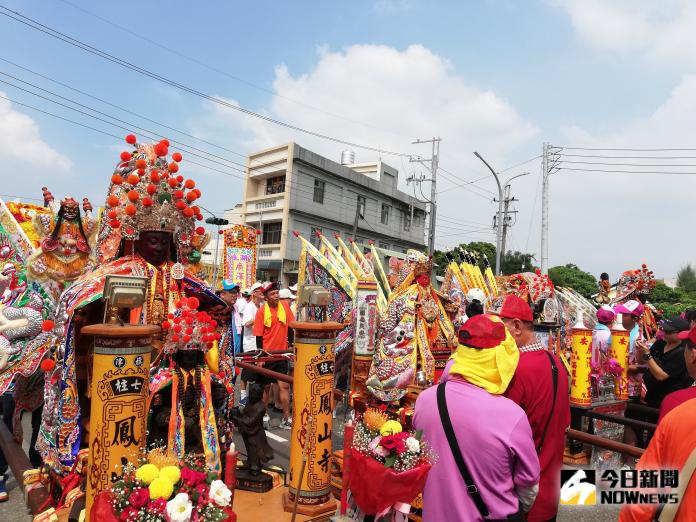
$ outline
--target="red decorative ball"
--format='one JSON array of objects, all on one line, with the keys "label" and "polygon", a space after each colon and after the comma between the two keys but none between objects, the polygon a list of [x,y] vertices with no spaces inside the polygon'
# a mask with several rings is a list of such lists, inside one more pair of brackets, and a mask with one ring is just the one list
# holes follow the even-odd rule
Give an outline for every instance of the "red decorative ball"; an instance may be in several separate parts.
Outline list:
[{"label": "red decorative ball", "polygon": [[156,183],[161,180],[160,174],[158,171],[154,170],[150,172],[150,178],[152,182]]},{"label": "red decorative ball", "polygon": [[140,177],[136,174],[132,173],[128,175],[127,180],[129,184],[134,186],[138,184],[140,180]]},{"label": "red decorative ball", "polygon": [[110,220],[116,219],[118,216],[118,212],[115,210],[113,209],[108,211],[107,216]]},{"label": "red decorative ball", "polygon": [[130,134],[125,137],[125,141],[129,144],[133,145],[137,143],[137,139],[135,135],[131,134]]},{"label": "red decorative ball", "polygon": [[173,313],[170,313],[166,316],[170,319],[174,319],[174,317],[175,317]]},{"label": "red decorative ball", "polygon": [[188,189],[192,189],[195,187],[195,183],[193,180],[189,179],[185,181],[185,185],[184,186]]},{"label": "red decorative ball", "polygon": [[174,328],[173,326],[173,331],[177,333],[181,333],[182,329],[181,325],[179,324],[175,324]]},{"label": "red decorative ball", "polygon": [[213,328],[217,327],[217,321],[213,320],[209,322],[210,326]]},{"label": "red decorative ball", "polygon": [[157,189],[156,185],[152,184],[149,184],[146,189],[148,194],[152,195],[156,193]]},{"label": "red decorative ball", "polygon": [[119,221],[115,219],[113,220],[111,220],[109,224],[110,224],[111,228],[116,229],[120,228],[121,225]]},{"label": "red decorative ball", "polygon": [[195,230],[198,235],[204,235],[205,233],[205,229],[202,227],[197,227],[196,230]]},{"label": "red decorative ball", "polygon": [[182,160],[182,154],[178,152],[176,152],[172,154],[172,158],[174,161],[179,162]]},{"label": "red decorative ball", "polygon": [[139,158],[141,159],[137,159],[135,163],[136,168],[140,169],[144,169],[147,168],[147,162],[145,159]]},{"label": "red decorative ball", "polygon": [[107,199],[107,204],[111,207],[115,207],[119,205],[120,201],[118,197],[114,195],[110,195]]},{"label": "red decorative ball", "polygon": [[184,335],[183,338],[183,342],[186,343],[190,342],[191,338],[189,335]]},{"label": "red decorative ball", "polygon": [[154,202],[153,201],[150,197],[144,197],[142,200],[142,204],[144,207],[148,207],[152,206]]},{"label": "red decorative ball", "polygon": [[188,300],[188,304],[189,308],[196,309],[199,307],[200,303],[199,299],[195,297],[189,297]]},{"label": "red decorative ball", "polygon": [[133,202],[134,202],[138,201],[140,197],[139,193],[135,190],[132,190],[128,192],[128,199]]},{"label": "red decorative ball", "polygon": [[187,316],[184,320],[186,323],[190,325],[193,324],[194,320],[194,318],[190,316]]},{"label": "red decorative ball", "polygon": [[50,332],[54,329],[55,325],[54,321],[50,320],[44,320],[42,324],[42,331],[46,332]]},{"label": "red decorative ball", "polygon": [[159,142],[165,144],[168,148],[170,145],[170,143],[168,139],[163,139]]},{"label": "red decorative ball", "polygon": [[154,146],[154,150],[155,154],[159,157],[163,157],[167,155],[168,151],[168,149],[167,145],[161,142]]},{"label": "red decorative ball", "polygon": [[175,334],[173,334],[171,340],[172,338],[172,342],[177,343],[179,340],[179,336]]},{"label": "red decorative ball", "polygon": [[173,162],[168,165],[168,170],[173,173],[174,173],[178,172],[179,168],[178,164],[174,162]]},{"label": "red decorative ball", "polygon": [[224,231],[223,230],[219,230],[218,233],[220,235],[224,234]]},{"label": "red decorative ball", "polygon": [[121,175],[117,174],[113,174],[111,179],[112,183],[116,185],[120,185],[123,183],[123,179]]},{"label": "red decorative ball", "polygon": [[171,323],[170,323],[167,321],[163,321],[161,325],[161,327],[163,330],[167,330],[171,327]]},{"label": "red decorative ball", "polygon": [[184,195],[184,194],[182,190],[175,190],[173,193],[173,197],[176,199],[182,199]]},{"label": "red decorative ball", "polygon": [[184,177],[180,175],[176,176],[177,181],[180,183],[182,183],[184,181]]},{"label": "red decorative ball", "polygon": [[176,324],[180,324],[182,320],[182,318],[181,317],[177,317],[173,319],[173,322]]},{"label": "red decorative ball", "polygon": [[178,210],[183,211],[184,208],[186,208],[186,205],[184,201],[181,200],[177,200],[179,201],[176,201],[175,205]]},{"label": "red decorative ball", "polygon": [[178,308],[182,308],[183,304],[182,300],[177,300],[175,303],[175,307]]},{"label": "red decorative ball", "polygon": [[196,220],[201,221],[203,220],[203,215],[199,213],[199,214],[196,215]]},{"label": "red decorative ball", "polygon": [[169,186],[173,188],[177,186],[178,184],[178,183],[175,178],[169,178],[168,181]]},{"label": "red decorative ball", "polygon": [[43,360],[40,364],[40,368],[45,372],[47,372],[52,371],[55,367],[55,363],[54,359],[50,358],[48,358]]},{"label": "red decorative ball", "polygon": [[198,214],[200,213],[200,208],[197,206],[193,206],[191,207],[197,215]]},{"label": "red decorative ball", "polygon": [[132,154],[126,151],[124,151],[120,153],[120,159],[125,162],[130,160],[132,158]]},{"label": "red decorative ball", "polygon": [[194,217],[194,213],[192,209],[189,207],[185,208],[182,211],[185,217],[190,218]]},{"label": "red decorative ball", "polygon": [[189,328],[186,329],[186,334],[191,335],[193,334],[193,329],[189,327]]},{"label": "red decorative ball", "polygon": [[186,242],[188,238],[189,237],[185,234],[181,234],[180,238],[182,242],[183,241]]},{"label": "red decorative ball", "polygon": [[128,204],[125,208],[125,213],[129,216],[133,216],[137,213],[137,209],[135,205],[131,204]]},{"label": "red decorative ball", "polygon": [[[195,193],[191,192],[188,192],[186,195],[186,199],[189,203],[193,202],[196,198],[196,197]],[[196,214],[195,210],[194,213],[195,214]]]}]

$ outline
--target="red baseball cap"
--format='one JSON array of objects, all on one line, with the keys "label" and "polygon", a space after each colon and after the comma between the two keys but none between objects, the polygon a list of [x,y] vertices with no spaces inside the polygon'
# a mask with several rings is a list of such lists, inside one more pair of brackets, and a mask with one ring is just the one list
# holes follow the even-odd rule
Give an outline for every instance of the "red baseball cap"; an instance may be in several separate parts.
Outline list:
[{"label": "red baseball cap", "polygon": [[508,295],[505,299],[498,315],[502,318],[517,319],[528,322],[533,322],[534,319],[532,310],[530,306],[526,301],[515,295]]},{"label": "red baseball cap", "polygon": [[469,347],[478,348],[493,348],[501,344],[504,340],[506,336],[505,327],[501,322],[495,321],[483,314],[474,316],[467,320],[465,324],[459,329],[458,336],[459,343]]},{"label": "red baseball cap", "polygon": [[696,345],[696,326],[688,330],[682,331],[678,333],[678,338],[682,340],[688,340],[692,343]]}]

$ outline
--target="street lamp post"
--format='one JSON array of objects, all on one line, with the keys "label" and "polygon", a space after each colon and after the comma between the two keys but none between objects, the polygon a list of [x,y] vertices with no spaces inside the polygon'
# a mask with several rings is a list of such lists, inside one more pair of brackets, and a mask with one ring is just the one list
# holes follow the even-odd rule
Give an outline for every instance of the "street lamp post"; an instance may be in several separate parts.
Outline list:
[{"label": "street lamp post", "polygon": [[474,155],[482,161],[491,172],[495,179],[498,187],[498,202],[497,223],[498,225],[496,231],[496,275],[501,275],[501,254],[502,228],[503,200],[503,187],[500,182],[498,175],[486,161],[478,152],[474,152]]}]

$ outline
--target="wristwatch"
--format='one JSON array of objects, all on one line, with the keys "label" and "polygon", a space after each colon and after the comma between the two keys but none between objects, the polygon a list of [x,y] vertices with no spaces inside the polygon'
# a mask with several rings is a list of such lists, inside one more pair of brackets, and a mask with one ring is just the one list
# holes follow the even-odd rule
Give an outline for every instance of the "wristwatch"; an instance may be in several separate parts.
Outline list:
[{"label": "wristwatch", "polygon": [[643,358],[646,362],[653,358],[653,357],[650,352],[646,352],[645,354],[644,352]]}]

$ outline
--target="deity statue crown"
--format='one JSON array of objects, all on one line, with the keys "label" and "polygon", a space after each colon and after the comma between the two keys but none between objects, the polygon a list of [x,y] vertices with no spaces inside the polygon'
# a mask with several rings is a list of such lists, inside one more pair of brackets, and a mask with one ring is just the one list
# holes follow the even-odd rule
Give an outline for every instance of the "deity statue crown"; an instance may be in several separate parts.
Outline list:
[{"label": "deity statue crown", "polygon": [[202,196],[194,181],[177,174],[182,155],[176,152],[171,155],[172,162],[167,161],[169,142],[165,138],[156,144],[139,143],[133,134],[126,136],[126,142],[136,148],[131,152],[125,151],[121,153],[119,162],[111,179],[111,184],[107,201],[107,222],[110,229],[119,231],[122,238],[136,240],[141,232],[152,231],[160,231],[173,234],[174,240],[178,245],[201,250],[208,238],[204,228],[195,226],[197,220],[203,220],[200,207],[192,204]]},{"label": "deity statue crown", "polygon": [[426,255],[416,251],[415,257],[412,262],[413,262],[413,272],[415,277],[417,277],[424,274],[429,275],[432,271],[433,266],[433,262],[432,257]]},{"label": "deity statue crown", "polygon": [[198,310],[199,301],[196,297],[182,298],[175,303],[176,309],[174,313],[168,314],[168,320],[164,321],[161,326],[166,333],[164,352],[171,355],[179,351],[201,351],[206,352],[213,346],[213,342],[220,339],[220,335],[216,331],[217,322],[206,312]]}]

